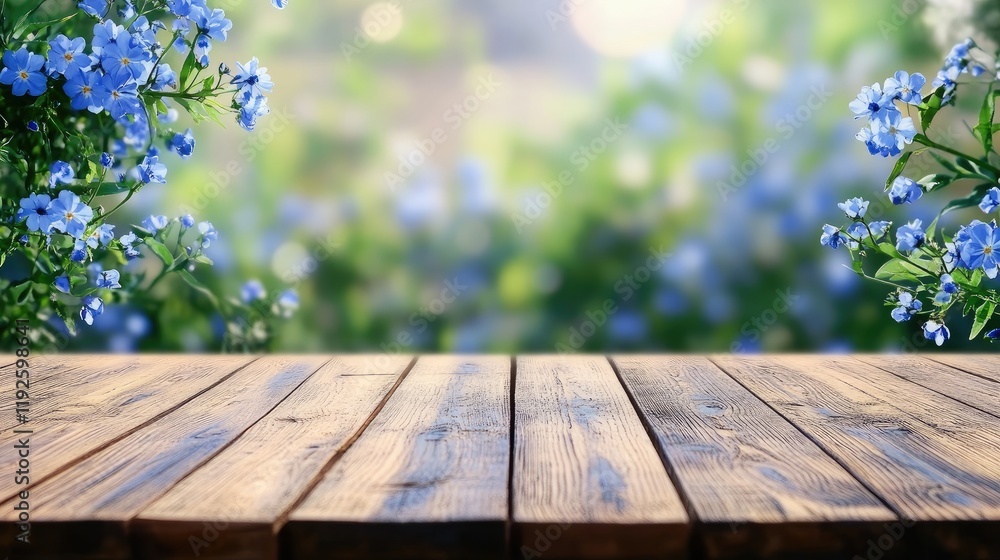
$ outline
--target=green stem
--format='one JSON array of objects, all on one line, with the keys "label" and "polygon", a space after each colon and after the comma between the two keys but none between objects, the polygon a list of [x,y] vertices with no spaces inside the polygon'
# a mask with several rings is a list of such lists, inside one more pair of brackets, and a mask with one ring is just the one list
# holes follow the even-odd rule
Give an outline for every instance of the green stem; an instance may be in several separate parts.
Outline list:
[{"label": "green stem", "polygon": [[931,140],[925,134],[917,134],[913,141],[935,149],[972,161],[984,168],[992,171],[1000,177],[1000,168],[995,167],[988,162],[968,155],[959,151]]}]

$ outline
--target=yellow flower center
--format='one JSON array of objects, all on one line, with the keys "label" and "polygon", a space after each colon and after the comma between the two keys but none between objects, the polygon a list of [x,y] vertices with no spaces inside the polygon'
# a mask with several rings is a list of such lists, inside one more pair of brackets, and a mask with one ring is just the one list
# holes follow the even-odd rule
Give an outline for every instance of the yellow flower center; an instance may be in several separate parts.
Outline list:
[{"label": "yellow flower center", "polygon": [[988,255],[992,254],[993,250],[993,247],[991,246],[986,246],[983,251],[984,255]]},{"label": "yellow flower center", "polygon": [[20,71],[19,73],[19,77],[23,80],[27,80],[29,76],[29,74],[25,71]]},{"label": "yellow flower center", "polygon": [[86,85],[82,87],[82,92],[84,95],[88,95],[92,92],[92,88],[90,86],[86,86]]},{"label": "yellow flower center", "polygon": [[69,62],[72,62],[73,58],[73,54],[69,52],[66,52],[64,55],[64,59]]}]

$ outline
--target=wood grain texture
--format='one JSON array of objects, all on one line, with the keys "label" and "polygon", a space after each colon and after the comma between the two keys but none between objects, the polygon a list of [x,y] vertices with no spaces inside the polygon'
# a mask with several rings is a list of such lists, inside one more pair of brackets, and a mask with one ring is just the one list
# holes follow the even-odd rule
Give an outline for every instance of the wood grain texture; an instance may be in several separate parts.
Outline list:
[{"label": "wood grain texture", "polygon": [[[108,447],[104,448],[31,490],[32,529],[35,539],[31,549],[32,554],[61,558],[125,558],[130,554],[125,526],[137,513],[200,465],[231,442],[274,407],[330,358],[320,356],[262,357],[238,371],[230,378],[168,415]],[[0,542],[13,542],[14,524],[5,522],[0,529]],[[13,521],[14,513],[9,502],[4,507],[3,519]],[[190,366],[189,358],[175,357],[177,361]]]},{"label": "wood grain texture", "polygon": [[911,355],[856,355],[855,358],[869,365],[889,372],[904,379],[1000,418],[1000,383],[992,381],[953,367],[923,357]]},{"label": "wood grain texture", "polygon": [[1000,550],[1000,541],[995,530],[1000,510],[1000,447],[976,427],[964,430],[960,416],[965,416],[973,425],[996,420],[988,415],[848,357],[790,356],[718,356],[712,360],[805,432],[892,507],[902,518],[917,522],[907,534],[912,536],[895,543],[892,553],[917,557],[988,557],[990,550]]},{"label": "wood grain texture", "polygon": [[684,356],[617,356],[613,358],[623,382],[656,439],[660,453],[669,466],[698,522],[697,537],[707,558],[778,557],[794,554],[834,558],[850,557],[857,543],[881,535],[885,523],[898,517],[811,440],[704,357]]},{"label": "wood grain texture", "polygon": [[1000,355],[994,354],[952,354],[937,353],[923,355],[928,359],[983,377],[996,382],[1000,383]]},{"label": "wood grain texture", "polygon": [[[132,524],[133,551],[141,557],[164,559],[186,559],[192,556],[192,542],[199,558],[228,559],[273,559],[278,557],[277,534],[283,516],[337,453],[362,430],[413,359],[408,356],[394,356],[381,365],[373,356],[345,356],[335,358],[322,367],[291,395],[231,445],[142,511]],[[205,530],[205,522],[217,529],[217,535]]]},{"label": "wood grain texture", "polygon": [[[102,369],[98,358],[63,358],[64,363],[81,362],[73,382],[62,385],[64,378],[45,369],[44,365],[34,369],[35,382],[31,391],[38,390],[44,398],[39,407],[32,403],[28,427],[36,433],[29,436],[31,452],[45,459],[32,462],[31,484],[36,484],[52,474],[178,407],[253,360],[249,356],[214,356],[192,357],[182,360],[160,356],[145,356],[123,359],[107,358],[108,365]],[[18,450],[11,444],[0,448],[0,472],[14,472],[19,459]],[[0,477],[0,500],[11,499],[22,487],[15,484],[14,477]],[[2,431],[3,442],[13,442],[26,435],[12,433],[12,428]]]},{"label": "wood grain texture", "polygon": [[282,533],[288,558],[502,558],[508,497],[510,362],[509,357],[483,357],[429,356],[420,358],[375,419],[300,505],[292,511]]},{"label": "wood grain texture", "polygon": [[685,554],[687,547],[688,517],[666,471],[616,375],[606,358],[569,356],[517,357],[515,389],[515,424],[512,487],[513,549],[522,553],[541,554],[546,558],[627,558]]}]

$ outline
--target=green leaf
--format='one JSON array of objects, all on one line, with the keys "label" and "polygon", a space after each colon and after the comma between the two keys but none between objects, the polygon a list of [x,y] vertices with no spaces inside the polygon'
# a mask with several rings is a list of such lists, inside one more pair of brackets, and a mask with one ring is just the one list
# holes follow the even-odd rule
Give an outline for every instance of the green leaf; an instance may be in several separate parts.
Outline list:
[{"label": "green leaf", "polygon": [[180,91],[186,91],[187,87],[187,82],[190,75],[197,67],[197,64],[193,48],[189,50],[189,51],[182,66],[179,79],[180,85],[179,84]]},{"label": "green leaf", "polygon": [[946,187],[955,181],[955,177],[953,175],[945,174],[930,174],[916,182],[925,188],[926,192],[931,192],[932,190]]},{"label": "green leaf", "polygon": [[940,216],[953,210],[978,206],[981,202],[986,193],[993,185],[992,183],[982,183],[974,188],[971,194],[966,197],[950,201],[942,210],[939,215]]},{"label": "green leaf", "polygon": [[886,242],[882,242],[878,244],[879,250],[883,253],[888,255],[896,259],[902,259],[903,257],[901,253],[899,253],[895,246],[890,243]]},{"label": "green leaf", "polygon": [[129,191],[132,187],[134,183],[118,182],[111,182],[99,183],[94,182],[87,184],[73,185],[68,188],[76,194],[81,195],[93,193],[96,187],[96,196],[108,196],[118,194]]},{"label": "green leaf", "polygon": [[925,230],[925,235],[928,240],[932,240],[934,237],[940,216],[938,215]]},{"label": "green leaf", "polygon": [[991,83],[990,90],[986,96],[980,112],[979,123],[974,129],[975,136],[980,140],[987,155],[992,151],[993,145],[993,123],[995,115],[995,101],[1000,92],[993,91]]},{"label": "green leaf", "polygon": [[19,284],[10,288],[9,289],[10,293],[14,295],[14,300],[19,306],[29,301],[32,293],[31,289],[33,284],[29,279]]},{"label": "green leaf", "polygon": [[975,319],[970,335],[969,340],[975,339],[982,331],[993,314],[996,308],[996,304],[991,301],[986,301],[976,310]]},{"label": "green leaf", "polygon": [[893,183],[902,173],[907,163],[912,156],[914,152],[910,151],[905,153],[898,159],[885,183],[885,190],[888,191],[891,187]]},{"label": "green leaf", "polygon": [[875,274],[875,278],[892,282],[907,282],[920,283],[920,278],[928,275],[924,272],[904,259],[894,258],[883,265]]},{"label": "green leaf", "polygon": [[215,262],[204,254],[200,254],[191,259],[193,261],[211,266],[214,266]]},{"label": "green leaf", "polygon": [[934,118],[941,108],[946,89],[943,85],[927,96],[924,100],[919,109],[921,126],[925,132],[932,122]]},{"label": "green leaf", "polygon": [[219,302],[214,293],[213,293],[192,275],[187,270],[181,269],[177,271],[180,276],[187,284],[210,300],[214,307],[219,308]]},{"label": "green leaf", "polygon": [[171,253],[167,247],[157,240],[152,238],[146,238],[144,242],[152,251],[156,255],[163,261],[164,265],[168,267],[172,266],[174,262],[174,259]]}]

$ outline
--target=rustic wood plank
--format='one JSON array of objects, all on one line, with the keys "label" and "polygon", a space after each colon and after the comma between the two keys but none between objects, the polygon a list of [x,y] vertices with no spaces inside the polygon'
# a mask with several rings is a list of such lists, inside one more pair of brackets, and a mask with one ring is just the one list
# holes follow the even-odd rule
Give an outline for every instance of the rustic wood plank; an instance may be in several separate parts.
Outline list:
[{"label": "rustic wood plank", "polygon": [[867,364],[881,369],[952,399],[1000,418],[1000,384],[924,357],[911,355],[856,355],[855,358]]},{"label": "rustic wood plank", "polygon": [[[30,479],[32,486],[91,453],[102,448],[180,406],[255,359],[248,356],[213,356],[191,357],[180,360],[161,356],[141,356],[120,360],[108,359],[107,369],[101,369],[100,358],[82,358],[66,357],[59,360],[83,362],[79,372],[84,373],[63,388],[61,378],[54,378],[42,369],[35,371],[33,390],[37,389],[45,398],[42,405],[36,406],[33,398],[27,426],[35,434],[14,434],[11,428],[2,432],[3,441],[13,442],[28,436],[32,454],[45,460],[32,461]],[[12,445],[5,445],[0,450],[0,472],[14,473],[19,460],[19,450]],[[0,500],[11,499],[23,488],[11,477],[0,477]]]},{"label": "rustic wood plank", "polygon": [[663,460],[667,462],[698,522],[696,538],[708,558],[775,558],[798,554],[816,558],[845,558],[856,552],[856,543],[882,535],[884,523],[897,520],[897,516],[841,466],[802,433],[704,357],[672,356],[625,356],[613,358],[623,382],[654,437]]},{"label": "rustic wood plank", "polygon": [[515,384],[515,425],[512,488],[513,523],[512,548],[524,554],[554,558],[621,558],[684,555],[690,526],[682,502],[614,371],[605,358],[574,356],[517,357]]},{"label": "rustic wood plank", "polygon": [[1000,355],[994,354],[936,354],[925,354],[924,356],[929,359],[976,375],[1000,383]]},{"label": "rustic wood plank", "polygon": [[[235,375],[168,415],[108,447],[104,448],[31,490],[32,554],[69,559],[84,558],[125,558],[130,556],[126,530],[128,521],[172,486],[230,443],[285,398],[330,358],[317,356],[263,357],[238,370]],[[3,506],[5,523],[0,528],[0,542],[13,542],[15,513],[9,502]],[[189,365],[189,358],[180,356],[172,359]]]},{"label": "rustic wood plank", "polygon": [[503,558],[507,514],[510,423],[510,359],[506,357],[468,357],[421,357],[374,420],[290,517],[282,532],[287,558]]},{"label": "rustic wood plank", "polygon": [[[65,397],[73,394],[81,389],[87,391],[90,385],[104,382],[107,377],[134,370],[136,361],[134,356],[111,355],[107,356],[81,355],[56,355],[32,356],[28,359],[28,378],[31,382],[31,419],[37,419],[66,404]],[[15,396],[13,392],[0,392],[0,426],[6,431],[17,427],[18,423],[15,419]],[[10,372],[10,377],[14,379],[14,366],[16,362],[3,370]]]},{"label": "rustic wood plank", "polygon": [[[997,419],[848,357],[778,356],[752,357],[719,356],[712,359],[723,369],[800,428],[837,459],[905,519],[917,524],[906,530],[906,539],[891,539],[892,553],[909,557],[983,557],[1000,548],[997,529],[1000,512],[1000,448],[995,437],[981,432],[982,426]],[[975,427],[963,429],[959,416],[964,414]],[[877,379],[882,388],[866,380]]]},{"label": "rustic wood plank", "polygon": [[133,551],[138,557],[164,559],[210,558],[219,559],[278,558],[277,531],[284,522],[283,516],[323,470],[364,428],[413,360],[408,356],[394,356],[383,364],[370,356],[345,356],[335,358],[321,368],[290,396],[227,448],[141,512],[132,524]]}]

